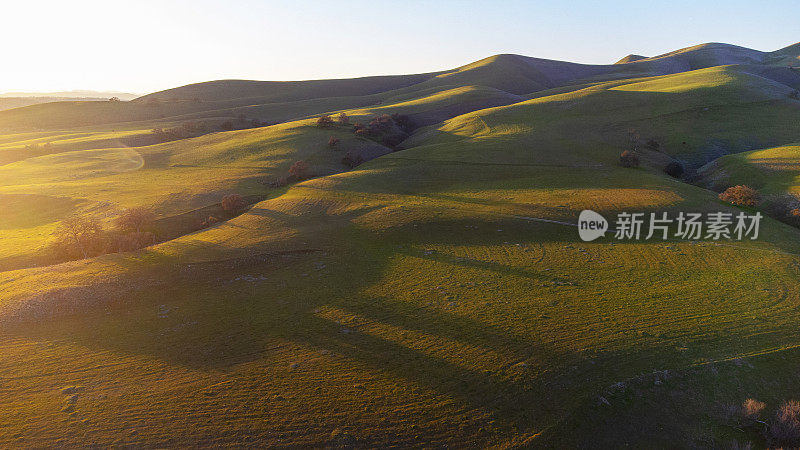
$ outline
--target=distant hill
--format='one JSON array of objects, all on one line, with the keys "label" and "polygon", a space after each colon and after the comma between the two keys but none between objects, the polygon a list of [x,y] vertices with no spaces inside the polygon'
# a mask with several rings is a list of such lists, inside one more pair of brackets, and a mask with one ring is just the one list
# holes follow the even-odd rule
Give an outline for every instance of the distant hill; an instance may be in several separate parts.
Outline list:
[{"label": "distant hill", "polygon": [[[220,80],[191,84],[145,95],[128,102],[112,103],[105,101],[106,97],[87,91],[69,92],[71,102],[44,103],[40,100],[28,100],[32,106],[20,108],[25,102],[21,100],[12,100],[13,110],[0,112],[0,130],[52,129],[96,124],[169,119],[182,120],[213,117],[236,118],[242,115],[269,123],[281,122],[344,109],[377,106],[397,96],[417,96],[469,86],[493,89],[511,95],[529,95],[551,89],[624,79],[666,75],[724,65],[747,66],[746,71],[795,88],[800,87],[800,74],[790,67],[800,66],[800,43],[772,52],[764,52],[724,43],[706,43],[651,57],[630,54],[615,64],[601,65],[582,64],[509,54],[498,54],[451,70],[419,74],[341,79],[279,82],[274,81]],[[75,102],[72,96],[84,94],[105,100]],[[114,94],[124,100],[122,93],[103,93]]]},{"label": "distant hill", "polygon": [[707,43],[677,50],[653,57],[641,59],[637,63],[652,62],[669,62],[665,66],[670,66],[679,71],[693,70],[720,65],[741,64],[758,64],[763,62],[767,53],[734,45],[721,43]]},{"label": "distant hill", "polygon": [[110,91],[106,92],[86,90],[75,90],[73,91],[43,92],[12,92],[0,93],[0,111],[5,110],[46,103],[70,101],[107,101],[109,98],[116,97],[123,101],[127,101],[135,99],[139,95],[129,93]]},{"label": "distant hill", "polygon": [[124,101],[132,100],[140,96],[139,95],[130,93],[114,91],[73,90],[71,91],[41,92],[10,92],[0,93],[0,98],[28,98],[32,97],[45,98],[57,98],[78,100],[83,99],[107,99],[112,97],[116,97]]},{"label": "distant hill", "polygon": [[102,98],[88,97],[82,98],[60,97],[51,97],[47,96],[39,97],[8,97],[0,96],[0,110],[4,110],[46,103],[68,101],[107,101],[107,98]]},{"label": "distant hill", "polygon": [[135,102],[142,103],[154,101],[197,101],[212,102],[236,99],[257,99],[259,103],[285,101],[296,101],[323,97],[346,96],[362,96],[402,88],[422,82],[436,75],[435,73],[392,76],[380,76],[346,79],[277,82],[273,81],[221,80],[197,83],[157,92],[140,97]]},{"label": "distant hill", "polygon": [[633,54],[629,54],[618,61],[614,64],[624,64],[648,58],[645,56]]}]

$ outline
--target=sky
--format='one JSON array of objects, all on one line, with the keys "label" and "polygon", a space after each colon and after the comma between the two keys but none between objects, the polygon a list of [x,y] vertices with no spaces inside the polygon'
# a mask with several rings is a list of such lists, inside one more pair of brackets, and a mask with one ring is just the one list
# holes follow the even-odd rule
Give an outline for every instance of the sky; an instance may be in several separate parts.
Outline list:
[{"label": "sky", "polygon": [[800,4],[797,0],[723,1],[574,1],[367,0],[209,1],[205,0],[67,1],[25,1],[0,4],[0,62],[0,92],[16,91],[111,90],[143,94],[195,82],[219,79],[297,80],[427,72],[454,68],[494,54],[509,53],[585,63],[612,63],[628,54],[654,55],[705,42],[724,42],[771,52],[800,40]]}]

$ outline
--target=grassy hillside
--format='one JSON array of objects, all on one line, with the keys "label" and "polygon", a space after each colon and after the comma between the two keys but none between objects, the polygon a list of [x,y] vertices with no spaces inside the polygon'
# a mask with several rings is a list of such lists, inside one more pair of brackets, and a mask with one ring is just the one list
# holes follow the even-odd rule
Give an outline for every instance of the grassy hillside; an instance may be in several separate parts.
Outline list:
[{"label": "grassy hillside", "polygon": [[[581,210],[592,209],[613,220],[619,212],[740,212],[711,190],[667,176],[662,169],[674,159],[699,170],[700,179],[752,184],[767,193],[794,193],[800,102],[792,97],[793,86],[760,72],[762,53],[714,43],[615,66],[586,66],[501,54],[451,71],[409,78],[310,84],[206,84],[169,91],[170,95],[207,94],[200,103],[230,103],[218,110],[195,109],[145,121],[0,135],[0,151],[19,155],[0,167],[0,205],[12,214],[0,229],[0,373],[5,420],[0,437],[3,446],[95,446],[530,447],[724,447],[736,442],[767,446],[763,436],[726,413],[750,397],[766,402],[771,415],[782,401],[797,398],[800,230],[767,216],[756,241],[658,240],[580,242],[574,225]],[[165,220],[208,209],[231,191],[261,199],[240,216],[144,249],[35,268],[59,221],[76,213],[110,222],[124,207],[147,206]],[[159,143],[146,142],[149,128],[205,117],[216,122],[244,109],[259,117],[282,115],[285,123]],[[345,112],[353,123],[384,114],[407,114],[419,127],[394,151],[344,125],[316,126],[315,114]],[[268,185],[298,160],[308,161],[310,179],[281,188]],[[26,144],[53,141],[61,150],[38,156],[20,155]],[[618,155],[636,144],[640,168],[621,168]],[[272,88],[275,101],[238,105],[236,96],[255,98]],[[352,150],[370,157],[352,170],[341,159]],[[123,108],[149,108],[146,99]],[[332,150],[327,144],[331,136],[341,139]],[[26,107],[13,114],[36,116]]]},{"label": "grassy hillside", "polygon": [[[571,220],[580,209],[588,207],[609,215],[618,210],[726,209],[701,189],[618,168],[574,170],[377,159],[355,172],[309,181],[223,225],[132,255],[117,255],[49,268],[5,273],[2,283],[6,309],[26,317],[58,317],[59,325],[26,329],[8,328],[8,355],[23,353],[29,342],[51,342],[47,355],[58,355],[62,368],[48,371],[46,356],[25,359],[36,379],[16,379],[14,389],[26,389],[26,407],[9,405],[18,415],[8,428],[7,440],[18,434],[30,446],[61,434],[53,427],[27,435],[23,418],[34,414],[54,421],[62,416],[60,386],[84,386],[67,426],[76,431],[84,429],[96,444],[157,442],[174,444],[238,442],[244,428],[257,440],[326,446],[340,437],[369,446],[390,442],[462,445],[476,442],[503,445],[540,442],[535,436],[551,429],[613,384],[653,370],[684,371],[704,363],[797,345],[793,324],[797,272],[787,266],[796,251],[796,231],[782,224],[766,223],[763,242],[731,247],[700,243],[575,244],[575,229],[514,216]],[[135,434],[114,424],[110,411],[121,411],[138,420]],[[16,305],[40,279],[49,285],[21,312]],[[159,424],[167,416],[183,433],[172,441]],[[560,433],[541,443],[570,441],[573,433]],[[198,419],[214,411],[229,411],[214,421]],[[131,375],[109,387],[109,379],[122,371]],[[86,363],[110,368],[81,372]],[[628,435],[633,446],[650,436]],[[726,393],[727,402],[744,400]]]},{"label": "grassy hillside", "polygon": [[773,148],[761,149],[722,157],[702,168],[701,173],[705,182],[715,186],[724,187],[742,184],[752,187],[766,194],[790,194],[796,197],[800,194],[798,187],[798,172],[800,160],[800,146],[793,144]]},{"label": "grassy hillside", "polygon": [[[460,147],[452,145],[436,156],[449,160],[467,159],[472,162],[491,162],[497,158],[524,163],[567,162],[578,165],[588,160],[599,164],[614,164],[619,153],[626,146],[629,132],[634,129],[643,141],[652,138],[660,142],[659,152],[644,152],[662,167],[671,157],[699,165],[723,154],[794,141],[799,131],[796,119],[800,110],[800,102],[789,97],[790,87],[745,72],[736,66],[723,66],[661,77],[601,83],[570,92],[541,97],[507,106],[478,111],[451,119],[439,127],[421,130],[404,145],[417,147],[399,157],[427,152],[429,146],[460,142]],[[481,152],[462,152],[463,147],[481,147]]]},{"label": "grassy hillside", "polygon": [[[358,137],[343,129],[318,129],[310,120],[268,127],[210,134],[195,138],[138,147],[121,147],[68,151],[31,158],[0,166],[0,200],[9,205],[25,226],[10,226],[0,232],[5,251],[0,264],[6,268],[28,264],[40,257],[52,239],[51,235],[61,220],[76,213],[99,216],[108,222],[126,208],[145,206],[152,209],[162,218],[179,215],[219,202],[224,195],[234,192],[244,195],[266,195],[266,184],[287,174],[290,166],[297,160],[307,160],[311,167],[309,176],[340,172],[349,168],[340,163],[345,152],[327,148],[329,136],[339,136],[341,148],[373,157],[391,151],[372,141]],[[53,209],[52,202],[62,203],[61,207]]]}]

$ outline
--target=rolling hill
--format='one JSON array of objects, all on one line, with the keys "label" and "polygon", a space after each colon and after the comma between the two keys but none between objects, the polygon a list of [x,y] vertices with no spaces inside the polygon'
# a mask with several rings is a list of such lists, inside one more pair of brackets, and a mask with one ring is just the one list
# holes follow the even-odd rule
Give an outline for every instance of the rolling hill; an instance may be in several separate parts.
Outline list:
[{"label": "rolling hill", "polygon": [[[800,111],[793,60],[798,44],[769,54],[725,44],[704,44],[653,57],[630,57],[611,65],[586,65],[502,54],[443,72],[404,76],[293,82],[215,81],[154,93],[131,102],[55,103],[0,112],[0,175],[0,203],[11,216],[0,227],[0,378],[5,419],[0,435],[3,446],[66,446],[475,447],[720,447],[742,442],[769,445],[758,429],[742,427],[732,412],[749,397],[765,402],[771,415],[783,400],[797,400],[797,321],[800,317],[800,230],[765,209],[733,206],[718,200],[718,190],[747,183],[763,194],[797,197],[796,177]],[[579,240],[575,220],[587,208],[613,219],[619,212],[763,212],[758,240]],[[146,207],[155,213],[160,242],[145,248],[72,261],[51,260],[52,233],[70,216],[95,217],[108,228],[125,208]],[[197,134],[160,142],[151,130],[188,124],[205,124]],[[231,192],[249,199],[242,214],[221,216],[220,199]],[[620,167],[620,153],[635,146],[642,164],[637,168]],[[404,139],[390,143],[381,132],[357,132],[384,123]],[[317,124],[318,115],[343,113],[350,123]],[[680,162],[686,175],[676,179],[663,172],[669,162]],[[286,178],[298,160],[309,166],[301,180]],[[201,228],[193,225],[213,213],[226,220]],[[267,122],[251,126],[238,116]],[[227,120],[243,129],[222,129]]]},{"label": "rolling hill", "polygon": [[498,89],[513,95],[524,95],[569,85],[646,76],[656,76],[731,64],[750,66],[764,77],[798,86],[797,71],[789,67],[798,56],[795,45],[770,53],[766,53],[726,44],[703,44],[654,57],[608,65],[587,65],[505,54],[497,55],[448,71],[411,75],[370,77],[338,80],[317,80],[290,82],[274,82],[239,80],[223,80],[194,84],[145,95],[129,102],[57,102],[0,112],[0,130],[16,131],[47,130],[137,121],[159,121],[188,115],[235,118],[242,114],[270,123],[298,119],[335,110],[378,105],[395,95],[411,95],[433,89],[444,90],[466,86],[480,86]]}]

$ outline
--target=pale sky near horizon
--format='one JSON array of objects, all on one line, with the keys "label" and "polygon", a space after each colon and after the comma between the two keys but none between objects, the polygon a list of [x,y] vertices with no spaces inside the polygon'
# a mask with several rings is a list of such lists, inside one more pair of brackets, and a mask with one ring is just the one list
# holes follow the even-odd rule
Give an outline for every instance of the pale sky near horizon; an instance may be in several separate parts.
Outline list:
[{"label": "pale sky near horizon", "polygon": [[630,53],[652,56],[703,42],[725,42],[768,52],[800,41],[800,3],[795,0],[730,1],[680,0],[667,2],[619,1],[473,1],[467,0],[343,1],[274,1],[144,0],[132,1],[100,0],[46,1],[29,0],[0,4],[0,40],[3,44],[0,71],[0,91],[115,90],[142,94],[190,83],[218,79],[294,80],[428,72],[457,67],[494,54],[511,53],[585,63],[610,64]]}]

